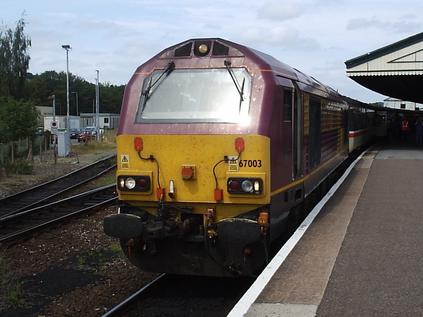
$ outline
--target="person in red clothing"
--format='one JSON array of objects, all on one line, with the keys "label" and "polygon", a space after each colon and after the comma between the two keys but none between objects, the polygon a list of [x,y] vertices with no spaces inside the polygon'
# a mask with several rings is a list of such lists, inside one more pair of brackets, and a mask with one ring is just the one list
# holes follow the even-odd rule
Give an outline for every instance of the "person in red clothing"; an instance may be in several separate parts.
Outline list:
[{"label": "person in red clothing", "polygon": [[410,127],[408,119],[405,117],[404,117],[401,123],[401,141],[406,141],[408,140],[408,136],[410,131]]}]

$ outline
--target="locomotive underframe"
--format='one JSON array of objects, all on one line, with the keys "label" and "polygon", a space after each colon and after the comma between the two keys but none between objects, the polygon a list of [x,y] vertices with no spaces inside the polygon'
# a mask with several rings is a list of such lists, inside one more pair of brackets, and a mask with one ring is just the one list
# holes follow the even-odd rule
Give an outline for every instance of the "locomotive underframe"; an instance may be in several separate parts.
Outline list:
[{"label": "locomotive underframe", "polygon": [[205,275],[228,276],[253,275],[268,261],[268,250],[269,242],[268,227],[257,223],[258,209],[250,211],[234,218],[230,218],[214,222],[209,213],[199,214],[194,212],[187,207],[183,208],[166,204],[160,205],[155,215],[145,209],[132,206],[126,203],[121,203],[120,213],[105,219],[105,231],[110,235],[120,238],[122,248],[130,260],[139,267],[148,271]]}]

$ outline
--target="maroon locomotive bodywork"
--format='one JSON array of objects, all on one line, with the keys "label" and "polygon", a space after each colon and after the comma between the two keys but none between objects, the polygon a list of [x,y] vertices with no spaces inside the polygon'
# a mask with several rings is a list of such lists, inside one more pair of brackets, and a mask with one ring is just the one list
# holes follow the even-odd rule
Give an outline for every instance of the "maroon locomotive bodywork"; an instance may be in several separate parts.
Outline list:
[{"label": "maroon locomotive bodywork", "polygon": [[[182,136],[201,136],[205,141],[209,134],[216,140],[228,136],[243,140],[242,136],[265,140],[265,146],[253,148],[266,158],[266,171],[248,172],[252,175],[263,175],[262,183],[254,183],[259,189],[265,183],[265,195],[250,196],[242,200],[227,202],[235,211],[226,214],[219,224],[213,224],[211,219],[216,205],[222,206],[226,203],[222,197],[224,187],[229,196],[229,177],[220,188],[214,168],[221,162],[227,163],[234,160],[237,173],[242,151],[238,151],[238,157],[229,158],[230,152],[223,152],[215,166],[204,167],[204,173],[215,190],[214,202],[206,199],[200,202],[208,209],[201,216],[201,221],[193,222],[201,228],[200,232],[204,237],[193,239],[199,244],[194,247],[201,255],[188,252],[192,259],[201,259],[203,267],[216,266],[217,262],[212,253],[219,249],[214,246],[216,236],[220,237],[221,249],[225,251],[218,254],[222,265],[238,269],[239,274],[252,274],[263,264],[267,255],[267,245],[287,229],[291,215],[295,215],[302,206],[304,200],[347,156],[345,111],[347,106],[343,98],[335,91],[314,79],[266,54],[236,43],[216,38],[188,40],[165,49],[138,68],[127,85],[125,90],[118,133],[121,137],[132,136],[138,143],[135,147],[142,148],[141,136],[171,136],[175,139]],[[243,96],[230,69],[246,71],[251,79],[248,100],[248,122],[193,120],[143,119],[138,114],[138,110],[142,114],[155,75],[160,79],[170,68],[180,71],[187,70],[194,74],[197,70],[227,70],[232,77],[231,88],[233,93],[237,89],[240,96],[239,115],[242,109]],[[163,263],[168,255],[179,250],[175,247],[167,246],[162,257],[155,257],[147,252],[149,247],[141,234],[135,237],[126,236],[121,241],[129,250],[134,243],[129,241],[138,239],[138,251],[143,254],[134,258],[137,263],[143,256],[148,258],[148,268],[155,267],[156,262],[170,272],[187,272],[190,265],[166,263],[174,268],[172,271]],[[151,223],[163,225],[162,210],[171,205],[163,204],[163,192],[159,183],[157,216],[152,212],[144,219],[134,213],[131,217],[117,216],[107,224],[111,232],[116,227],[132,226],[134,218],[139,222],[132,227],[134,232],[147,230],[149,218]],[[172,218],[173,229],[185,220],[181,227],[190,225],[190,219],[196,219],[184,205],[176,207],[193,217],[184,219],[179,217]],[[194,52],[205,42],[211,51],[202,56]],[[139,176],[149,179],[155,172],[159,180],[159,157],[156,161],[158,169]],[[177,151],[169,142],[161,144],[163,149],[170,148],[167,159]],[[142,156],[141,150],[137,150],[138,158],[143,161],[154,161],[154,155]],[[257,252],[247,260],[244,253],[252,244]],[[197,154],[202,161],[215,162],[197,148]],[[249,229],[257,235],[257,241],[245,243],[251,235]],[[123,214],[131,214],[135,207],[130,202]],[[193,171],[197,162],[184,167]],[[149,228],[153,234],[159,232],[152,224]],[[160,235],[167,238],[165,231],[160,229]],[[131,146],[126,138],[125,150]],[[181,108],[180,103],[175,103],[172,107]],[[217,232],[213,226],[207,227],[209,222],[217,227]],[[186,265],[186,271],[177,266]],[[156,247],[151,247],[152,253],[156,252]],[[179,256],[173,256],[171,261],[175,261]],[[221,49],[214,54],[214,47]],[[169,190],[173,182],[173,178],[169,183]],[[200,273],[214,274],[209,271]],[[161,108],[158,102],[155,108]],[[231,260],[235,265],[228,264]]]},{"label": "maroon locomotive bodywork", "polygon": [[[255,134],[267,136],[271,139],[271,192],[276,190],[293,182],[292,171],[292,127],[284,121],[281,105],[284,96],[277,92],[284,83],[293,87],[293,81],[300,92],[311,94],[340,104],[344,102],[341,96],[335,91],[312,78],[264,53],[223,39],[213,38],[215,39],[191,39],[165,49],[138,68],[127,85],[122,103],[121,118],[118,134],[239,134]],[[235,123],[177,123],[164,125],[160,123],[140,124],[135,124],[138,102],[142,93],[143,81],[155,70],[165,69],[170,61],[175,62],[175,69],[184,68],[224,68],[224,59],[229,59],[233,68],[246,68],[252,77],[253,81],[250,105],[250,112],[251,122],[245,126]],[[186,57],[175,57],[175,50],[191,42],[218,42],[229,47],[228,55],[203,58],[194,56]],[[323,161],[331,159],[336,150],[333,133],[322,135],[323,153]],[[306,165],[307,161],[307,140],[303,139],[304,146],[301,171],[305,171],[297,177],[303,177],[318,167],[310,168]],[[320,182],[321,176],[319,176],[317,181],[311,181],[305,192],[305,196]],[[329,170],[330,170],[341,161],[339,159]],[[345,153],[341,157],[345,157]]]}]

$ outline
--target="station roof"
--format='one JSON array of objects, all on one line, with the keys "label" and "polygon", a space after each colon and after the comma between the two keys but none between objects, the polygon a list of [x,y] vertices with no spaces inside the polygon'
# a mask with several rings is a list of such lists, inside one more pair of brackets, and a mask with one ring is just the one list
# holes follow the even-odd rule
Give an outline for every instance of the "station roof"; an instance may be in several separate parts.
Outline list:
[{"label": "station roof", "polygon": [[423,32],[397,42],[349,60],[345,62],[347,69],[347,76],[362,85],[378,93],[403,100],[418,102],[423,104],[423,89],[421,89],[423,82]]}]

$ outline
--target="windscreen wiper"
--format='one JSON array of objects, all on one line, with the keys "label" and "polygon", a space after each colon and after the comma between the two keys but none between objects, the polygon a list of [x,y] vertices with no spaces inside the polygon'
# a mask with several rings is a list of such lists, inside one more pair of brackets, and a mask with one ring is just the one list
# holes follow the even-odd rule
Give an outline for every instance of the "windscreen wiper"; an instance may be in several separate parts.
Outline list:
[{"label": "windscreen wiper", "polygon": [[245,79],[244,77],[242,83],[241,88],[236,77],[233,72],[232,68],[229,66],[231,66],[231,62],[225,59],[224,64],[229,73],[238,92],[240,96],[240,99],[239,108],[241,108],[241,105],[244,100],[243,92],[244,90]]},{"label": "windscreen wiper", "polygon": [[144,110],[146,103],[150,97],[152,93],[151,94],[151,89],[157,84],[164,75],[166,75],[165,78],[175,69],[175,65],[174,62],[170,62],[167,66],[159,76],[153,83],[152,80],[152,75],[149,82],[149,83],[147,87],[142,93],[142,94],[144,97],[141,113]]}]

